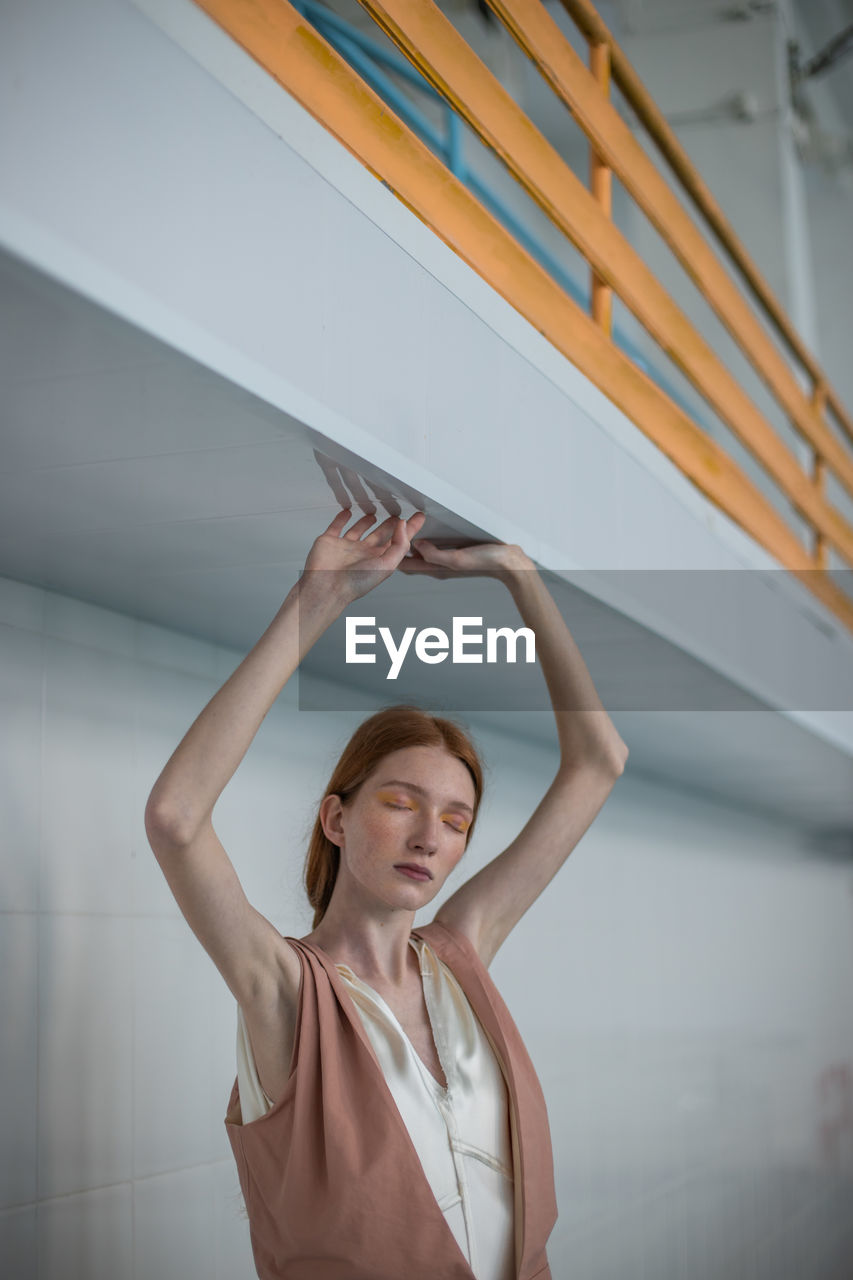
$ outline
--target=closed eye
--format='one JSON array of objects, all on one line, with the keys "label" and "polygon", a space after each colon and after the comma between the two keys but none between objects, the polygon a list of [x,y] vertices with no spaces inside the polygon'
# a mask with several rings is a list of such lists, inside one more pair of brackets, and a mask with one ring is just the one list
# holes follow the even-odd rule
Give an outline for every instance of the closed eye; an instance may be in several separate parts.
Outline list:
[{"label": "closed eye", "polygon": [[[403,811],[414,811],[415,806],[398,801],[386,800],[385,805],[390,808]],[[461,826],[444,818],[445,825],[448,825],[451,829],[459,834],[466,834],[467,830],[467,824]]]}]

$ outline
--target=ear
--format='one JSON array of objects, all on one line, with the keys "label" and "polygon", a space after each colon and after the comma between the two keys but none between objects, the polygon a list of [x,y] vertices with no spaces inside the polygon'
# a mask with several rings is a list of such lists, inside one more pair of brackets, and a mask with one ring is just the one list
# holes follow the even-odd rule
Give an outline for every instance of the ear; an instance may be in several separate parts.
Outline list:
[{"label": "ear", "polygon": [[333,793],[324,798],[319,809],[319,817],[323,831],[327,838],[338,847],[342,847],[344,840],[344,834],[342,822],[343,807],[340,797]]}]

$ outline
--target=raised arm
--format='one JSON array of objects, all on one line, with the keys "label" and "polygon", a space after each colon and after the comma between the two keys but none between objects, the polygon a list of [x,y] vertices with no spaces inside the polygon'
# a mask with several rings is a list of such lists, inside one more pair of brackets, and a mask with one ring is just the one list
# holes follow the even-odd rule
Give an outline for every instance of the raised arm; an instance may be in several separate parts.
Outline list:
[{"label": "raised arm", "polygon": [[347,605],[392,573],[408,550],[410,538],[423,526],[424,513],[416,513],[406,522],[392,517],[367,534],[376,517],[366,516],[343,532],[352,514],[342,510],[313,545],[301,577],[256,645],[198,716],[166,764],[150,794],[144,815],[148,840],[187,921],[244,1007],[279,984],[298,990],[300,963],[269,921],[248,903],[233,867],[214,830],[212,816],[215,803],[241,761],[262,722],[303,656]]},{"label": "raised arm", "polygon": [[435,917],[465,932],[487,966],[511,930],[556,874],[598,814],[624,768],[629,751],[599,699],[581,654],[535,565],[518,546],[496,543],[454,550],[441,549],[423,538],[414,545],[423,562],[400,565],[407,572],[421,572],[439,576],[490,576],[503,581],[511,593],[526,626],[535,632],[537,653],[553,707],[561,756],[555,777],[535,811],[513,842],[463,885],[439,909]]}]

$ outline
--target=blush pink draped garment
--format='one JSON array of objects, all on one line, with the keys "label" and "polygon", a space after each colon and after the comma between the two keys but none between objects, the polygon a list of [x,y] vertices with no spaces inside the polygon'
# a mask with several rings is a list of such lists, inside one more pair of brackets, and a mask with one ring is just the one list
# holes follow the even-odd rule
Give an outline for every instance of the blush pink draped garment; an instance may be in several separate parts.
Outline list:
[{"label": "blush pink draped garment", "polygon": [[[249,1217],[256,1267],[263,1280],[473,1280],[473,1274],[435,1198],[347,988],[330,957],[309,942],[289,939],[298,949],[303,966],[292,1073],[279,1101],[261,1120],[247,1126],[239,1124],[237,1083],[232,1090],[226,1124]],[[474,948],[465,936],[436,921],[415,931],[452,971],[501,1060],[509,1092],[516,1180],[516,1275],[519,1280],[551,1280],[544,1246],[557,1217],[550,1136],[544,1096],[517,1027]]]}]

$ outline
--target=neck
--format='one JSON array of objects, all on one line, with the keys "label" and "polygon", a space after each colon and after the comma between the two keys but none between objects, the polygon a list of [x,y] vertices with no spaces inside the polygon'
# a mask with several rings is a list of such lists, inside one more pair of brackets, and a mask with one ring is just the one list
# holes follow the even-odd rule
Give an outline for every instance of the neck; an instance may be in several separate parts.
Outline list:
[{"label": "neck", "polygon": [[340,913],[332,914],[330,906],[320,923],[306,939],[326,952],[335,962],[348,965],[358,977],[370,985],[402,989],[410,980],[414,955],[408,942],[414,923],[415,912],[397,910],[380,920],[363,916],[340,919]]}]

